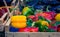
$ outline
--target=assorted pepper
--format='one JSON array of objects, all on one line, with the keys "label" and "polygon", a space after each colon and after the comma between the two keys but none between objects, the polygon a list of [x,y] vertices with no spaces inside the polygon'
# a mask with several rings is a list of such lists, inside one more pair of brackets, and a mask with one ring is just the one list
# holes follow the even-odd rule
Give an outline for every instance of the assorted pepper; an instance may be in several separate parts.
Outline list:
[{"label": "assorted pepper", "polygon": [[[21,15],[16,15],[11,17],[11,23],[12,31],[10,27],[11,32],[15,32],[16,27],[17,28],[17,32],[60,32],[60,13],[56,13],[55,11],[49,11],[47,6],[46,12],[45,10],[44,12],[41,8],[41,10],[37,9],[36,9],[33,7],[32,7],[26,6],[28,7],[24,7],[21,13]],[[15,28],[15,29],[14,30],[14,28]]]},{"label": "assorted pepper", "polygon": [[[46,11],[44,12],[35,12],[37,13],[33,12],[36,14],[31,15],[27,15],[27,16],[23,14],[19,15],[15,15],[11,17],[11,27],[10,28],[11,32],[15,32],[17,29],[17,32],[59,32],[60,30],[60,26],[59,28],[60,22],[60,18],[59,20],[60,15],[59,17],[60,13],[58,13],[58,14],[52,11],[48,12]],[[23,10],[24,10],[24,9],[23,8]],[[14,30],[14,28],[15,28],[15,29]]]}]

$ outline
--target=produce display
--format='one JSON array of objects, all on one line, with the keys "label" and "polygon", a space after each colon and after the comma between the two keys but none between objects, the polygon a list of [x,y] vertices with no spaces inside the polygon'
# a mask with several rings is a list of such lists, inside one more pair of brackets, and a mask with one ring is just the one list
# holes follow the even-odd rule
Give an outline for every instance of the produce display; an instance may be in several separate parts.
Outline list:
[{"label": "produce display", "polygon": [[[12,5],[14,6],[13,8],[9,8],[10,12],[11,13],[14,9],[15,11],[14,12],[16,13],[13,13],[13,17],[11,14],[10,20],[11,24],[10,22],[9,31],[12,32],[60,32],[60,0],[22,0],[24,1],[20,1],[18,7],[16,8],[14,8],[16,4],[18,2],[16,1],[17,2],[14,1]],[[3,9],[0,9],[0,17],[6,12],[7,12],[9,11],[5,8],[1,8]],[[21,11],[18,10],[19,8],[20,10]],[[12,0],[8,1],[9,2]],[[6,1],[7,3],[7,0]],[[15,2],[15,3],[14,4],[14,2]]]},{"label": "produce display", "polygon": [[[12,16],[11,18],[11,22],[10,29],[9,28],[10,32],[60,32],[60,13],[56,13],[53,11],[49,11],[47,8],[46,11],[34,9],[33,7],[24,7],[21,13],[22,14]],[[17,12],[18,14],[18,11]]]}]

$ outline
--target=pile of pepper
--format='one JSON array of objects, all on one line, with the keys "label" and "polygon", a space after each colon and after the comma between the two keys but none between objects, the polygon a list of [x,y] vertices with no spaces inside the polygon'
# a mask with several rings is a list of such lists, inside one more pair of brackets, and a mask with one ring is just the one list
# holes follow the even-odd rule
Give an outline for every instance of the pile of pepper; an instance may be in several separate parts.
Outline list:
[{"label": "pile of pepper", "polygon": [[[60,13],[56,13],[53,11],[46,10],[48,11],[37,10],[31,7],[24,7],[21,13],[22,14],[12,16],[11,18],[11,22],[10,29],[9,28],[10,32],[60,32]],[[17,13],[18,13],[18,12],[17,11]]]}]

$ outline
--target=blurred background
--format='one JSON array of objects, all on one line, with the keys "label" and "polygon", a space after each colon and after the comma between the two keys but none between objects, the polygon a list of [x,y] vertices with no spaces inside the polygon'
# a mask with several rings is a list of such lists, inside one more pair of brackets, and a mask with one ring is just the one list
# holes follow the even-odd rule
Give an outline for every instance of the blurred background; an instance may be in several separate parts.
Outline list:
[{"label": "blurred background", "polygon": [[[7,5],[10,6],[12,1],[14,0],[6,0]],[[3,0],[0,0],[0,7],[5,6]]]}]

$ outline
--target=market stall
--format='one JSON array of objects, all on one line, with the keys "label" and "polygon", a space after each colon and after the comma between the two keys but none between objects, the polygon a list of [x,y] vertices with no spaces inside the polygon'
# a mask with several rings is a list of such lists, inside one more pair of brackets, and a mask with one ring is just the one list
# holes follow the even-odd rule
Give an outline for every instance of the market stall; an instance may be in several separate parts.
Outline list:
[{"label": "market stall", "polygon": [[49,1],[45,0],[41,1],[43,0],[35,0],[37,1],[31,0],[25,0],[27,1],[21,0],[14,0],[11,5],[13,6],[9,9],[9,7],[8,9],[5,1],[5,4],[9,14],[7,18],[8,21],[6,22],[5,27],[5,37],[60,37],[60,32],[59,34],[60,30],[60,4],[59,0],[58,1],[56,0],[47,0]]}]

